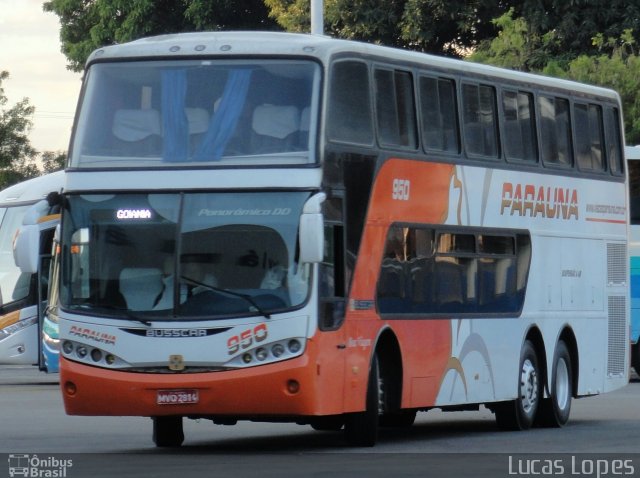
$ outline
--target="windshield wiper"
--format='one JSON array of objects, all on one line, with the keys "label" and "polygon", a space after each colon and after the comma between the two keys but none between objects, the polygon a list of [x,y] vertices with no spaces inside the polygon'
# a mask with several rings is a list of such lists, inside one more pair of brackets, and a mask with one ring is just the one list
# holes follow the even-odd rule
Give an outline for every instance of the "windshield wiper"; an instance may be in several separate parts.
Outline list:
[{"label": "windshield wiper", "polygon": [[102,305],[90,306],[85,304],[78,307],[85,309],[89,309],[95,312],[97,311],[97,314],[100,315],[99,311],[101,309],[120,312],[129,320],[139,322],[146,326],[153,326],[151,321],[137,316],[132,314],[130,310],[125,308],[106,304]]},{"label": "windshield wiper", "polygon": [[244,300],[254,307],[257,312],[258,312],[267,319],[271,319],[271,314],[260,307],[253,298],[249,295],[236,292],[228,289],[212,286],[195,280],[185,276],[181,276],[181,279],[190,284],[200,286],[205,288],[216,292],[225,293],[232,296],[238,297]]}]

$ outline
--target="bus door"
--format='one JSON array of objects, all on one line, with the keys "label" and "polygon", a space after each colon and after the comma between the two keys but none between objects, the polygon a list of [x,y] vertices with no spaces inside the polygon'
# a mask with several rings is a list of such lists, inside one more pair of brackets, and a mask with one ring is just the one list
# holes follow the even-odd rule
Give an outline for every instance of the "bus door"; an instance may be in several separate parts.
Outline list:
[{"label": "bus door", "polygon": [[51,266],[53,261],[54,233],[55,229],[48,228],[41,232],[37,276],[38,291],[37,302],[38,332],[38,368],[42,371],[48,371],[48,365],[45,361],[44,346],[43,340],[47,337],[51,340],[51,331],[44,331],[44,320],[48,309],[50,284],[52,280],[51,271]]}]

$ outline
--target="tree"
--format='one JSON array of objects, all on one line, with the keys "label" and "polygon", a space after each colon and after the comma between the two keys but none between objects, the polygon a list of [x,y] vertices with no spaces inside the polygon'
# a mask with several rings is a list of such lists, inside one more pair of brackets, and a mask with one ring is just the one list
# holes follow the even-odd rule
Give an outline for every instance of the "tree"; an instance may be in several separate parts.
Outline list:
[{"label": "tree", "polygon": [[630,144],[640,144],[640,57],[637,50],[637,43],[631,30],[627,29],[616,37],[607,37],[599,32],[589,41],[596,54],[581,54],[571,59],[565,54],[555,57],[551,53],[557,40],[555,32],[549,32],[541,37],[532,32],[531,28],[523,18],[513,18],[513,10],[493,22],[501,29],[493,40],[485,42],[466,59],[520,70],[540,73],[551,76],[564,78],[614,89],[620,94],[624,115],[626,141]]},{"label": "tree", "polygon": [[[217,30],[268,30],[283,29],[296,32],[305,32],[310,30],[310,0],[249,0],[242,2],[231,0],[47,0],[43,6],[44,10],[57,14],[60,19],[62,50],[69,60],[69,69],[81,71],[89,54],[96,48],[152,35],[190,31]],[[497,29],[490,19],[498,17],[512,7],[521,10],[521,2],[513,0],[324,0],[326,33],[336,37],[359,40],[459,57],[469,48],[477,46],[481,40],[494,37]]]},{"label": "tree", "polygon": [[626,29],[633,31],[636,40],[640,40],[640,0],[525,0],[521,11],[516,13],[526,19],[532,34],[540,37],[553,32],[553,42],[547,43],[544,47],[547,56],[553,57],[560,62],[567,63],[581,55],[598,55],[604,53],[610,54],[614,51],[610,48],[603,52],[591,40],[598,35],[602,35],[606,38],[620,38]]},{"label": "tree", "polygon": [[0,189],[25,179],[37,176],[39,171],[33,160],[36,152],[29,142],[28,134],[32,127],[31,118],[35,110],[26,97],[10,108],[6,109],[8,101],[1,82],[9,78],[9,72],[0,70]]},{"label": "tree", "polygon": [[[593,41],[594,45],[605,50],[612,50],[612,54],[588,55],[581,55],[570,62],[564,74],[569,79],[598,85],[614,89],[619,93],[623,107],[625,127],[625,137],[627,144],[640,144],[640,57],[636,48],[636,43],[630,30],[626,30],[619,39],[610,38],[605,40],[603,35],[596,36]],[[546,68],[545,73],[550,72],[552,68]]]},{"label": "tree", "polygon": [[74,71],[82,71],[87,58],[92,51],[100,47],[148,36],[189,31],[258,29],[269,30],[278,28],[276,24],[268,15],[268,10],[262,0],[246,0],[242,2],[230,0],[50,0],[43,3],[43,10],[57,14],[61,24],[60,36],[63,52],[69,60],[68,68]]},{"label": "tree", "polygon": [[535,71],[544,67],[551,60],[545,53],[547,45],[553,42],[554,36],[552,32],[541,36],[533,33],[527,21],[522,17],[514,18],[514,9],[512,8],[507,12],[491,22],[498,28],[497,34],[494,38],[483,41],[466,59],[471,61],[489,64],[522,71]]},{"label": "tree", "polygon": [[59,151],[55,152],[51,151],[47,151],[40,154],[40,159],[45,173],[49,173],[64,169],[67,157],[66,153]]},{"label": "tree", "polygon": [[[324,21],[326,33],[335,37],[358,40],[446,55],[460,57],[466,49],[475,47],[481,40],[494,37],[497,30],[490,20],[506,12],[512,5],[516,7],[521,3],[514,0],[498,1],[488,0],[324,0]],[[288,31],[307,32],[310,28],[310,0],[265,0],[273,18]]]}]

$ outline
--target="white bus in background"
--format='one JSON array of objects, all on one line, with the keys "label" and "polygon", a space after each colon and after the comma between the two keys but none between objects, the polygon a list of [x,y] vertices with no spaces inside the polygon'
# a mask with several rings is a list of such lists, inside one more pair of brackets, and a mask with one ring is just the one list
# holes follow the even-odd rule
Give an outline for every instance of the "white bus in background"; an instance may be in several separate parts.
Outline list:
[{"label": "white bus in background", "polygon": [[[65,172],[61,171],[25,181],[7,188],[0,192],[0,364],[36,364],[41,360],[39,352],[38,302],[46,298],[47,290],[38,291],[38,273],[23,272],[15,263],[13,248],[16,236],[27,214],[42,233],[31,247],[37,247],[39,261],[43,253],[50,254],[54,230],[59,221],[59,214],[53,214],[45,200],[50,193],[61,189]],[[48,277],[48,262],[44,260],[43,265],[47,270],[42,270],[43,277]]]}]

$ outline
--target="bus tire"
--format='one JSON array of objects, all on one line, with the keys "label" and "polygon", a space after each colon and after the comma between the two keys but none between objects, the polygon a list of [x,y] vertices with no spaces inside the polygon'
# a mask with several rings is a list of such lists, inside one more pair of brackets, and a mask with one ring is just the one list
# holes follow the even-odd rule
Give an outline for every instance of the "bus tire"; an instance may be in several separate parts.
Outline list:
[{"label": "bus tire", "polygon": [[382,383],[377,353],[374,353],[372,361],[368,380],[366,398],[366,409],[362,412],[353,413],[345,415],[345,438],[348,445],[363,447],[370,447],[374,446],[377,440],[382,399],[381,383]]},{"label": "bus tire", "polygon": [[162,416],[160,417],[152,417],[153,423],[153,441],[157,447],[180,447],[184,441],[183,420],[181,416]]},{"label": "bus tire", "polygon": [[538,361],[536,351],[531,341],[526,340],[522,349],[519,363],[518,386],[518,394],[517,399],[498,403],[494,406],[494,410],[498,427],[505,430],[522,430],[529,429],[533,424],[540,404],[542,389]]},{"label": "bus tire", "polygon": [[538,414],[539,416],[539,425],[547,427],[562,427],[568,422],[570,413],[573,387],[573,380],[571,358],[567,347],[564,341],[560,341],[558,344],[553,364],[550,396],[542,400]]}]

